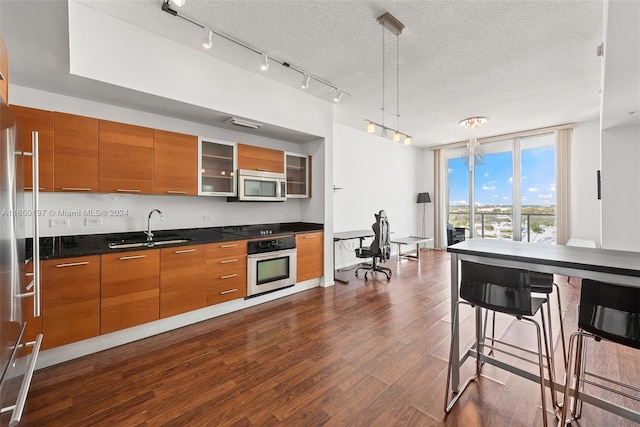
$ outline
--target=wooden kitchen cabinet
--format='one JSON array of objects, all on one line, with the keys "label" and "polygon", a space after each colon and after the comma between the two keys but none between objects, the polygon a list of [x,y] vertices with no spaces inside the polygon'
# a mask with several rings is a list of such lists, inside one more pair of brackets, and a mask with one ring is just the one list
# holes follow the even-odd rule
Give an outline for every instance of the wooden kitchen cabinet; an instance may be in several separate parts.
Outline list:
[{"label": "wooden kitchen cabinet", "polygon": [[98,170],[99,166],[98,157],[98,120],[93,118],[79,116],[70,114],[54,112],[54,157],[53,161],[54,185],[54,191],[89,192],[99,192],[98,181],[99,177]]},{"label": "wooden kitchen cabinet", "polygon": [[1,35],[0,36],[0,97],[5,101],[3,102],[8,103],[8,90],[9,68],[8,51]]},{"label": "wooden kitchen cabinet", "polygon": [[237,144],[238,162],[238,169],[242,169],[264,171],[279,173],[284,173],[284,153],[283,151],[266,148],[243,144]]},{"label": "wooden kitchen cabinet", "polygon": [[311,171],[310,167],[311,161],[311,156],[308,156],[291,153],[286,153],[286,172],[287,194],[287,198],[307,198],[311,197],[310,188]]},{"label": "wooden kitchen cabinet", "polygon": [[173,248],[164,248],[160,250],[160,319],[205,307],[206,299],[206,256],[207,250],[206,245],[195,245]]},{"label": "wooden kitchen cabinet", "polygon": [[[45,192],[52,192],[54,183],[54,112],[43,110],[13,105],[9,107],[15,116],[19,126],[19,130],[24,150],[28,152],[32,152],[32,131],[38,131],[39,190]],[[24,157],[24,184],[25,190],[32,190],[32,167],[33,163],[30,157]]]},{"label": "wooden kitchen cabinet", "polygon": [[42,331],[44,335],[42,349],[47,349],[100,335],[100,255],[42,261],[41,265],[42,319]]},{"label": "wooden kitchen cabinet", "polygon": [[99,191],[106,193],[119,193],[152,194],[153,186],[153,157],[154,135],[154,129],[121,123],[99,120]]},{"label": "wooden kitchen cabinet", "polygon": [[207,245],[207,271],[206,294],[206,304],[211,305],[239,298],[247,297],[247,240],[239,241],[222,242]]},{"label": "wooden kitchen cabinet", "polygon": [[101,264],[101,333],[104,334],[152,321],[159,319],[159,270],[160,250],[143,250],[102,255]]},{"label": "wooden kitchen cabinet", "polygon": [[296,234],[297,262],[297,282],[301,282],[307,280],[324,276],[323,265],[323,232],[313,232],[311,233]]},{"label": "wooden kitchen cabinet", "polygon": [[198,160],[198,137],[190,135],[158,130],[153,130],[153,193],[164,195],[198,195],[198,176],[197,172]]}]

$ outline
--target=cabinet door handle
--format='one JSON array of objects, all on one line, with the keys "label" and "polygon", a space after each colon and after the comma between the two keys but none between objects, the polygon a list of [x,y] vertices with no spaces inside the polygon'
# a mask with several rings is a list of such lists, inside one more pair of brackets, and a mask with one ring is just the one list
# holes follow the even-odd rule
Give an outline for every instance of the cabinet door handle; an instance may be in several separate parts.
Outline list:
[{"label": "cabinet door handle", "polygon": [[316,238],[318,236],[314,235],[309,235],[304,237],[306,239]]},{"label": "cabinet door handle", "polygon": [[230,244],[228,245],[221,245],[220,248],[231,248],[239,246],[236,244]]},{"label": "cabinet door handle", "polygon": [[118,258],[121,260],[126,260],[139,259],[144,258],[147,256],[145,255],[138,255],[134,256],[128,256]]},{"label": "cabinet door handle", "polygon": [[170,194],[185,194],[188,192],[184,191],[170,190],[167,190],[167,193]]},{"label": "cabinet door handle", "polygon": [[173,252],[176,254],[181,254],[194,252],[197,250],[195,249],[188,249],[184,250],[179,250]]},{"label": "cabinet door handle", "polygon": [[57,268],[70,267],[76,266],[87,265],[89,264],[89,261],[84,261],[86,262],[78,262],[61,264],[57,264],[56,267]]},{"label": "cabinet door handle", "polygon": [[134,193],[138,193],[142,191],[139,189],[116,189],[116,192]]},{"label": "cabinet door handle", "polygon": [[239,275],[237,274],[231,274],[229,275],[221,276],[220,279],[227,279],[231,278],[236,277]]},{"label": "cabinet door handle", "polygon": [[260,171],[269,172],[270,170],[271,169],[262,168],[258,168],[255,170]]},{"label": "cabinet door handle", "polygon": [[[27,191],[33,190],[33,187],[25,187],[23,188]],[[43,187],[39,187],[37,188],[41,191],[45,190],[45,188]]]},{"label": "cabinet door handle", "polygon": [[239,289],[235,288],[233,289],[228,290],[224,291],[222,291],[221,290],[220,295],[223,295],[235,292]]},{"label": "cabinet door handle", "polygon": [[220,264],[223,264],[237,262],[238,260],[236,259],[232,259],[228,260],[224,260],[220,261]]},{"label": "cabinet door handle", "polygon": [[65,191],[92,191],[92,189],[91,188],[73,187],[62,187],[61,189]]}]

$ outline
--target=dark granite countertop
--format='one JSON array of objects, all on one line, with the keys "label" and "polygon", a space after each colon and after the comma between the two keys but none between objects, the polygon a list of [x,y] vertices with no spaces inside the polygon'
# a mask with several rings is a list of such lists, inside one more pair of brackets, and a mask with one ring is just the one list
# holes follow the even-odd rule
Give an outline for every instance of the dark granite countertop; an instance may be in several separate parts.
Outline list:
[{"label": "dark granite countertop", "polygon": [[[98,255],[111,253],[153,249],[220,242],[225,241],[267,238],[271,236],[277,236],[324,230],[323,224],[300,222],[287,223],[257,224],[249,225],[167,230],[160,230],[152,231],[154,235],[153,242],[166,241],[181,241],[175,243],[137,247],[125,247],[109,248],[110,244],[121,244],[145,242],[147,237],[143,231],[116,233],[46,237],[40,237],[40,256],[42,260],[92,255]],[[31,253],[32,239],[27,239],[27,253]]]}]

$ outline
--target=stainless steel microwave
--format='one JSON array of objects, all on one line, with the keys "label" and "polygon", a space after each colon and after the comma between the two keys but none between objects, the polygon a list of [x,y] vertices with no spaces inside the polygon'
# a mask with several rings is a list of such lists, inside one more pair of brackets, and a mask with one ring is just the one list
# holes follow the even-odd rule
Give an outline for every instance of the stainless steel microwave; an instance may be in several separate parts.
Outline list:
[{"label": "stainless steel microwave", "polygon": [[248,170],[239,169],[237,174],[238,184],[238,196],[232,200],[245,201],[286,201],[286,177],[284,173],[278,173],[262,171]]}]

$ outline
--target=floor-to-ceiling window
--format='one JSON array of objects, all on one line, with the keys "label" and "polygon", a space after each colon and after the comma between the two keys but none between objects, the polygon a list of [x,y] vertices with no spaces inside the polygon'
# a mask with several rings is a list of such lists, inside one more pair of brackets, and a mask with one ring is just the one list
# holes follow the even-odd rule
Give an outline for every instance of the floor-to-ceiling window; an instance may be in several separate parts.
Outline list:
[{"label": "floor-to-ceiling window", "polygon": [[538,135],[501,140],[483,143],[473,154],[463,147],[449,149],[446,153],[448,161],[448,222],[455,227],[464,227],[467,231],[467,237],[487,238],[555,243],[555,137],[552,132]]}]

